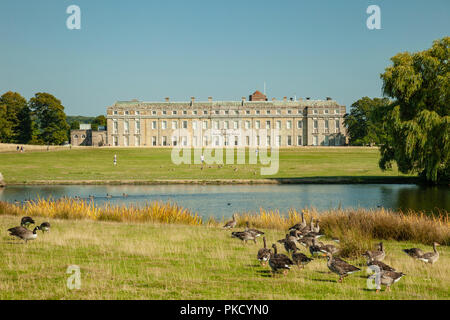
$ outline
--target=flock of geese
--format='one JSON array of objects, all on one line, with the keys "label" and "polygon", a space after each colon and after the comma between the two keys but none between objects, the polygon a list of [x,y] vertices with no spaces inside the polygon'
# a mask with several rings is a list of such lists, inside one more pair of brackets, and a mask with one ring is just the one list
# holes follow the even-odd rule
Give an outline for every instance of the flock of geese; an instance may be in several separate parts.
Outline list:
[{"label": "flock of geese", "polygon": [[[25,241],[26,244],[28,241],[37,239],[37,231],[40,230],[44,233],[50,231],[50,222],[44,222],[37,226],[32,218],[27,216],[22,218],[20,226],[14,227],[7,230],[10,236],[13,236]],[[33,230],[28,227],[32,225],[36,225]]]},{"label": "flock of geese", "polygon": [[[293,265],[303,268],[316,257],[326,256],[328,269],[339,276],[338,282],[342,282],[344,278],[353,273],[360,271],[361,269],[337,257],[341,249],[333,244],[326,244],[317,240],[323,236],[320,232],[320,220],[311,219],[310,224],[307,225],[303,212],[301,216],[302,221],[289,228],[288,232],[284,238],[277,241],[279,244],[283,245],[288,255],[277,252],[277,244],[273,243],[272,246],[273,251],[267,247],[266,236],[262,237],[264,246],[257,253],[257,258],[263,266],[269,265],[272,271],[273,275],[281,271],[285,276]],[[367,266],[378,273],[380,285],[386,286],[386,291],[390,291],[391,285],[399,281],[405,274],[382,262],[386,256],[386,253],[382,241],[377,246],[376,250],[366,251],[363,255],[367,260]],[[439,244],[434,242],[432,252],[424,252],[418,248],[404,249],[403,251],[411,257],[430,264],[437,262],[439,258],[439,253],[436,248]],[[264,235],[264,232],[255,229],[251,229],[247,221],[245,230],[231,233],[232,237],[242,240],[245,243],[252,240],[255,244],[257,238]],[[233,215],[232,220],[226,223],[222,228],[231,229],[235,228],[237,224],[236,215]],[[298,244],[302,245],[310,252],[310,257],[299,251]],[[333,241],[339,243],[339,239],[333,237]],[[381,291],[378,286],[376,292]]]}]

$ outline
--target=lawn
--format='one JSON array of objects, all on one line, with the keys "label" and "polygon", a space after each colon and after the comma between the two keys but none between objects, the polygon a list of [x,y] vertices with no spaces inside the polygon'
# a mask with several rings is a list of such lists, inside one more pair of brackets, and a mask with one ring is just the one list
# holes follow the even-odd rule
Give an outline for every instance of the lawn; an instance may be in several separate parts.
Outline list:
[{"label": "lawn", "polygon": [[[43,235],[39,232],[38,239],[27,244],[10,238],[4,231],[19,224],[18,217],[0,215],[0,228],[2,232],[0,239],[0,299],[283,299],[450,299],[450,293],[450,251],[446,245],[438,248],[441,254],[440,259],[433,267],[412,259],[402,252],[402,248],[417,247],[430,251],[431,247],[413,243],[385,241],[387,255],[385,262],[408,275],[394,285],[390,293],[383,291],[378,294],[367,288],[366,281],[367,276],[362,260],[347,260],[364,270],[346,278],[342,284],[336,282],[337,276],[329,272],[324,258],[315,259],[303,270],[293,268],[286,277],[280,274],[272,278],[269,267],[261,267],[256,259],[257,250],[262,247],[262,241],[246,245],[230,236],[230,232],[217,227],[157,224],[151,223],[121,223],[80,220],[51,220],[52,232]],[[81,290],[69,290],[66,284],[68,278],[67,267],[73,265],[79,266],[81,271]],[[283,237],[283,231],[265,230],[269,244]],[[286,252],[279,245],[279,252]]]},{"label": "lawn", "polygon": [[[80,182],[86,181],[131,182],[149,182],[159,180],[207,180],[218,179],[253,180],[287,178],[329,178],[336,181],[364,182],[378,180],[387,182],[395,180],[399,177],[408,177],[398,173],[396,168],[390,171],[384,172],[378,168],[379,152],[376,148],[302,148],[280,149],[279,171],[274,175],[261,175],[260,168],[264,166],[259,163],[253,165],[249,164],[247,151],[245,164],[239,165],[226,164],[222,166],[215,164],[204,166],[203,171],[200,164],[187,164],[175,165],[171,160],[171,149],[135,148],[115,148],[83,149],[73,148],[72,150],[52,151],[48,152],[0,153],[0,171],[3,175],[6,183],[56,183],[65,181]],[[116,153],[118,162],[117,166],[113,166],[113,158]]]}]

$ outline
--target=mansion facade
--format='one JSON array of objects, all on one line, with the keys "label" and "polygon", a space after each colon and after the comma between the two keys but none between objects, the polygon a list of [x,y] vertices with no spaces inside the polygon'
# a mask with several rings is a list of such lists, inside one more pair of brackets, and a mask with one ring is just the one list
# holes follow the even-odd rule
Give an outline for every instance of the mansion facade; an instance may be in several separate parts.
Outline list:
[{"label": "mansion facade", "polygon": [[164,102],[119,101],[107,108],[107,142],[109,146],[140,147],[188,146],[197,147],[247,147],[270,146],[286,147],[305,146],[341,146],[347,144],[347,137],[343,122],[346,108],[330,98],[324,100],[298,99],[268,100],[266,96],[257,90],[248,100],[244,97],[239,101],[214,101],[211,97],[206,101],[197,101],[193,98],[187,102],[172,102],[167,97]]}]

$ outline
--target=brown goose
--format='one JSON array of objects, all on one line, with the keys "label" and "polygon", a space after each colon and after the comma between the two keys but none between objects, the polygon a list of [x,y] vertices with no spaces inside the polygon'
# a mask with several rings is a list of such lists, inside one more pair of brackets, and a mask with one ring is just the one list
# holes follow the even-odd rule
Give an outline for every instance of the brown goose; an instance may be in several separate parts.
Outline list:
[{"label": "brown goose", "polygon": [[236,219],[236,215],[234,213],[232,216],[232,220],[227,222],[223,227],[223,228],[227,229],[231,229],[235,227],[237,223]]},{"label": "brown goose", "polygon": [[25,241],[26,244],[28,240],[33,240],[37,238],[37,230],[39,230],[39,227],[35,227],[33,231],[21,226],[17,227],[16,227],[8,229],[9,234],[10,236],[14,236]]},{"label": "brown goose", "polygon": [[314,259],[308,257],[304,254],[300,252],[296,252],[298,251],[296,249],[292,254],[292,259],[295,264],[300,268],[300,267],[305,268],[303,267]]},{"label": "brown goose", "polygon": [[298,223],[293,226],[289,228],[289,231],[294,230],[302,231],[307,227],[306,220],[304,218],[304,212],[301,213],[302,221],[301,223]]},{"label": "brown goose", "polygon": [[[381,285],[385,285],[386,287],[386,291],[390,291],[390,286],[395,283],[399,281],[405,274],[401,273],[403,272],[388,271],[382,270],[380,276],[380,281]],[[377,288],[376,292],[379,292],[380,290],[381,289]]]},{"label": "brown goose", "polygon": [[294,252],[298,249],[295,242],[291,240],[289,234],[286,234],[286,239],[284,243],[284,246],[286,250],[289,254]]},{"label": "brown goose", "polygon": [[256,237],[252,233],[245,231],[241,232],[232,232],[232,236],[233,238],[237,238],[241,240],[245,243],[250,240],[254,241],[255,244],[256,242]]},{"label": "brown goose", "polygon": [[403,249],[403,253],[404,252],[410,256],[410,257],[418,259],[425,253],[420,249],[418,248],[412,248],[410,249]]},{"label": "brown goose", "polygon": [[320,233],[320,225],[319,227],[320,220],[318,219],[317,218],[315,226],[314,225],[311,229],[312,232],[318,233],[316,234]]},{"label": "brown goose", "polygon": [[313,245],[313,242],[314,238],[312,237],[305,237],[301,239],[300,238],[299,243],[305,247],[307,247],[307,248]]},{"label": "brown goose", "polygon": [[362,255],[365,256],[367,259],[367,267],[376,266],[380,269],[378,270],[389,271],[396,271],[395,269],[384,263],[380,261],[376,260],[373,259],[369,250]]},{"label": "brown goose", "polygon": [[265,234],[263,233],[265,232],[260,231],[256,229],[251,229],[250,227],[249,229],[250,225],[248,221],[246,223],[246,227],[245,231],[248,232],[252,233],[255,237],[255,238],[260,236]]},{"label": "brown goose", "polygon": [[257,258],[260,262],[262,265],[266,265],[270,258],[271,254],[272,253],[270,249],[267,249],[266,243],[266,239],[264,236],[263,239],[264,247],[259,250],[257,254]]},{"label": "brown goose", "polygon": [[283,254],[278,254],[276,244],[273,244],[272,246],[274,250],[274,254],[272,254],[269,260],[269,265],[271,268],[273,273],[277,272],[279,270],[283,270],[285,276],[290,268],[291,267],[289,266],[294,264],[292,260],[287,256]]},{"label": "brown goose", "polygon": [[330,271],[331,271],[339,275],[339,281],[337,282],[342,282],[344,277],[348,276],[348,275],[358,271],[360,271],[360,269],[348,263],[343,260],[338,258],[334,258],[332,254],[331,253],[327,253],[327,265]]},{"label": "brown goose", "polygon": [[423,254],[423,255],[418,259],[427,263],[433,264],[438,261],[439,257],[439,253],[436,248],[436,247],[440,245],[439,243],[435,242],[433,244],[433,252],[428,252]]},{"label": "brown goose", "polygon": [[31,217],[26,216],[21,219],[21,226],[23,227],[27,227],[32,224],[33,224],[34,226],[35,222]]},{"label": "brown goose", "polygon": [[391,271],[395,272],[396,270],[388,265],[380,261],[374,260],[370,260],[367,262],[367,266],[369,267],[376,266],[380,269],[378,270],[387,271]]},{"label": "brown goose", "polygon": [[314,238],[312,240],[312,245],[309,246],[309,250],[311,254],[311,256],[322,254],[322,251],[323,243],[319,242]]},{"label": "brown goose", "polygon": [[338,253],[339,253],[339,248],[331,244],[325,244],[321,246],[320,251],[325,254],[329,252],[330,253],[334,255]]},{"label": "brown goose", "polygon": [[380,261],[384,260],[384,259],[386,255],[384,249],[383,242],[380,242],[378,245],[378,250],[370,251],[366,251],[365,253],[366,255],[370,255],[371,259],[374,260]]}]

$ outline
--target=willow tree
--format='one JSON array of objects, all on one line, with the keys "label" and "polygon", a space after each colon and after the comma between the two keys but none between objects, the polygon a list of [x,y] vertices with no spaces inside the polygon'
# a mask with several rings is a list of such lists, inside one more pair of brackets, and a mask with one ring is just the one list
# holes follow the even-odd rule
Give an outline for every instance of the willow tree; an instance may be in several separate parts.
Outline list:
[{"label": "willow tree", "polygon": [[435,41],[430,49],[412,54],[407,52],[398,54],[391,59],[392,63],[381,76],[383,83],[384,94],[394,99],[394,103],[387,107],[382,115],[384,129],[387,134],[380,149],[381,153],[380,168],[384,170],[391,168],[393,160],[397,163],[399,170],[403,173],[416,173],[428,181],[435,183],[439,181],[449,181],[450,177],[449,161],[450,139],[450,119],[449,115],[450,101],[450,70],[448,63],[450,52],[450,37],[446,37],[440,40]]}]

